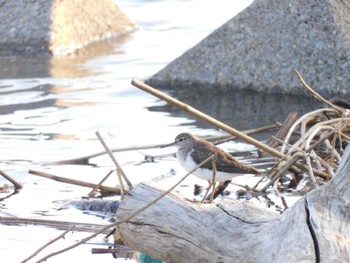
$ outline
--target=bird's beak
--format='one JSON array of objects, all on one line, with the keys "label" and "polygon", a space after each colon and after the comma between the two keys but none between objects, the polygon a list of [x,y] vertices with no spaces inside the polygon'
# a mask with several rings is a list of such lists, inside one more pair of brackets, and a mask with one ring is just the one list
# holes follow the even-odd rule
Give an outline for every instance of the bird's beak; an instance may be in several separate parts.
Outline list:
[{"label": "bird's beak", "polygon": [[163,148],[173,146],[176,144],[176,141],[173,142],[169,144],[162,145],[160,148]]}]

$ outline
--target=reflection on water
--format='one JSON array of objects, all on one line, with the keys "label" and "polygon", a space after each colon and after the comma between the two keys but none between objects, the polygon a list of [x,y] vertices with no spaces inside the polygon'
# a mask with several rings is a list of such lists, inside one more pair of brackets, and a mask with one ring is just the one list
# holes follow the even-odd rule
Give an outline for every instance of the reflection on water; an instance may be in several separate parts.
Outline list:
[{"label": "reflection on water", "polygon": [[[274,120],[281,122],[286,118],[291,111],[297,111],[300,115],[306,112],[320,107],[319,103],[309,96],[302,97],[300,96],[293,96],[281,94],[268,94],[249,91],[244,91],[220,90],[208,87],[201,90],[192,90],[189,88],[185,90],[175,90],[171,92],[172,96],[209,115],[239,130],[246,130],[272,124]],[[175,117],[182,117],[189,116],[185,112],[173,106],[168,104],[160,106],[152,106],[148,108],[152,111],[168,112]],[[196,121],[196,126],[203,128],[211,128],[209,125],[200,121]]]},{"label": "reflection on water", "polygon": [[50,59],[49,75],[53,77],[62,78],[79,77],[83,77],[92,76],[98,74],[98,68],[93,71],[83,67],[82,65],[88,61],[102,56],[118,55],[123,54],[124,51],[120,50],[118,51],[116,47],[124,45],[129,39],[131,34],[134,32],[129,32],[110,40],[106,41],[93,43],[86,48],[73,55],[60,57],[54,57]]},{"label": "reflection on water", "polygon": [[90,60],[103,56],[116,55],[123,53],[123,51],[117,51],[116,46],[122,46],[128,40],[133,32],[129,32],[113,39],[106,41],[93,43],[83,50],[78,53],[67,56],[50,57],[46,55],[38,56],[6,56],[0,57],[0,79],[39,78],[53,77],[58,78],[81,78],[96,75],[99,69],[91,70],[83,67],[83,64]]}]

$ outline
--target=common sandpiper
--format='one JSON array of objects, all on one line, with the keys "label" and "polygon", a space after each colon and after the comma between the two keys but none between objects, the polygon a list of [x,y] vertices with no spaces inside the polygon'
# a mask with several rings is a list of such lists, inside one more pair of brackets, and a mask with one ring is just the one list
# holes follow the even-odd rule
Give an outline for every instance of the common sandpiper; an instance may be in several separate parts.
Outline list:
[{"label": "common sandpiper", "polygon": [[[194,169],[202,162],[214,154],[215,166],[216,169],[215,182],[224,182],[231,181],[233,177],[245,174],[261,174],[261,172],[255,168],[243,163],[239,161],[233,156],[213,144],[190,133],[185,132],[178,135],[173,143],[166,145],[167,146],[175,145],[178,149],[176,156],[180,163],[188,172]],[[213,161],[208,161],[192,173],[200,179],[211,181],[213,180]]]}]

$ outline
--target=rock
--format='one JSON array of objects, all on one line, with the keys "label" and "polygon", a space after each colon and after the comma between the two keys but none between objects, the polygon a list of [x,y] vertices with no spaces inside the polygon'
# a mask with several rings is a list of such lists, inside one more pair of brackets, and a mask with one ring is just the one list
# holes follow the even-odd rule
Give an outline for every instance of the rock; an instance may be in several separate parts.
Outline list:
[{"label": "rock", "polygon": [[14,0],[0,1],[0,18],[1,22],[0,27],[0,55],[27,54],[40,54],[63,55],[71,53],[88,45],[93,42],[113,37],[130,30],[137,26],[116,6],[112,0],[88,1],[80,0]]},{"label": "rock", "polygon": [[350,3],[346,1],[313,0],[309,1],[301,1],[255,0],[251,5],[212,33],[195,46],[176,59],[145,82],[157,88],[173,88],[182,89],[190,86],[202,89],[208,88],[249,89],[257,91],[299,94],[305,93],[294,72],[295,69],[299,71],[307,82],[322,94],[348,94],[350,90],[350,77],[348,73],[350,69]]}]

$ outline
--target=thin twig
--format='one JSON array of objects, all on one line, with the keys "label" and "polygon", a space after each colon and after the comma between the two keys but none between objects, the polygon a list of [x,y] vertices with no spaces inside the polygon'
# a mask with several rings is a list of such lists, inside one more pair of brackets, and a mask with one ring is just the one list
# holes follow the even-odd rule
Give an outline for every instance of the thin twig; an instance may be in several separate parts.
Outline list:
[{"label": "thin twig", "polygon": [[216,184],[216,180],[217,172],[216,161],[214,157],[211,161],[212,163],[213,170],[213,174],[212,183],[213,183],[212,188],[212,192],[210,196],[210,203],[212,203],[214,199],[215,190]]},{"label": "thin twig", "polygon": [[15,189],[22,189],[23,187],[23,186],[10,176],[6,173],[4,171],[0,170],[0,173],[3,177],[14,185]]},{"label": "thin twig", "polygon": [[302,157],[302,154],[298,152],[296,152],[292,157],[288,159],[278,171],[270,180],[270,181],[259,191],[264,192],[277,180],[287,171],[289,170],[291,166],[295,165],[298,160]]},{"label": "thin twig", "polygon": [[297,127],[298,126],[306,119],[310,117],[311,114],[313,116],[322,113],[331,112],[335,112],[335,110],[333,109],[325,108],[321,108],[305,114],[298,119],[291,127],[289,130],[289,131],[284,140],[285,143],[282,145],[281,152],[284,153],[285,151],[286,144],[289,142],[291,136],[295,131]]},{"label": "thin twig", "polygon": [[48,242],[44,245],[38,249],[34,253],[20,263],[24,263],[28,261],[32,258],[36,256],[38,254],[43,250],[55,242],[62,238],[69,232],[73,230],[75,226],[71,226],[71,227],[52,240]]},{"label": "thin twig", "polygon": [[316,180],[312,169],[311,160],[309,155],[305,153],[305,155],[304,153],[306,161],[308,168],[309,166],[309,174],[310,178],[313,183],[315,187],[316,188],[320,187],[319,186]]},{"label": "thin twig", "polygon": [[216,127],[225,131],[230,134],[239,138],[246,142],[254,145],[258,148],[282,159],[284,155],[280,152],[273,148],[231,127],[190,106],[164,93],[157,90],[152,87],[141,82],[136,80],[132,80],[131,84],[140,89],[161,99],[167,101],[167,102],[180,108],[194,116]]},{"label": "thin twig", "polygon": [[115,157],[107,145],[98,131],[97,130],[96,135],[105,149],[108,154],[117,168],[117,172],[118,178],[121,184],[120,185],[122,193],[124,191],[124,187],[121,179],[120,177],[121,175],[127,184],[130,190],[132,190],[133,187],[131,183],[124,172],[121,167],[117,161]]},{"label": "thin twig", "polygon": [[104,178],[92,189],[88,195],[89,197],[93,197],[95,196],[97,191],[108,178],[113,172],[113,170],[110,170]]},{"label": "thin twig", "polygon": [[298,116],[298,113],[293,111],[289,113],[289,114],[280,128],[275,135],[271,138],[270,139],[268,143],[271,147],[275,148],[278,146],[279,142],[276,138],[279,139],[283,139],[286,135],[291,126],[294,124]]},{"label": "thin twig", "polygon": [[1,224],[10,225],[37,225],[50,227],[61,230],[66,230],[70,228],[70,227],[74,225],[75,227],[74,231],[88,232],[92,232],[97,230],[101,228],[103,225],[97,224],[92,224],[76,222],[64,221],[51,220],[34,218],[11,217],[10,217],[6,216],[7,217],[0,217],[0,222]]},{"label": "thin twig", "polygon": [[[276,124],[272,124],[270,125],[264,126],[259,128],[242,131],[242,133],[246,134],[247,135],[251,135],[264,132],[271,131],[277,129],[279,126]],[[204,138],[202,139],[211,140],[216,140],[212,143],[216,145],[220,144],[233,140],[237,139],[237,137],[236,136],[226,135],[224,136],[212,136],[209,138]]]},{"label": "thin twig", "polygon": [[[95,158],[106,154],[106,151],[102,151],[104,152],[100,152],[80,157],[69,159],[53,162],[49,162],[44,164],[47,165],[54,165],[61,164],[59,165],[66,164],[80,164],[85,165],[89,164],[89,159]],[[119,152],[130,151],[137,150],[141,150],[157,148],[164,146],[164,144],[154,144],[154,145],[134,146],[119,148],[114,148],[110,149],[112,153]]]},{"label": "thin twig", "polygon": [[[98,185],[92,183],[86,182],[68,178],[58,176],[47,173],[34,170],[29,170],[29,173],[35,175],[43,177],[60,182],[67,183],[84,187],[94,188]],[[118,195],[119,193],[120,195],[120,189],[116,187],[110,187],[101,185],[99,188],[103,191],[114,193]]]},{"label": "thin twig", "polygon": [[80,245],[85,243],[98,235],[104,232],[108,229],[113,227],[118,224],[116,223],[114,223],[107,225],[99,230],[83,239],[76,243],[72,245],[58,251],[52,253],[42,258],[35,262],[38,263],[43,262],[47,260],[52,257],[65,252],[74,248]]},{"label": "thin twig", "polygon": [[329,101],[324,98],[312,88],[310,87],[302,77],[300,73],[296,70],[294,70],[297,76],[303,85],[311,94],[313,96],[318,100],[324,103],[331,108],[332,108],[339,112],[339,113],[343,113],[344,109],[335,105]]}]

